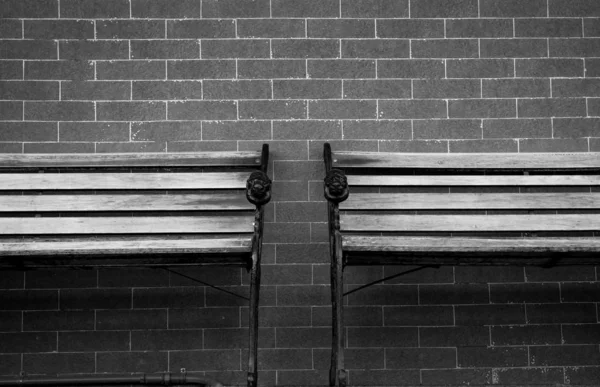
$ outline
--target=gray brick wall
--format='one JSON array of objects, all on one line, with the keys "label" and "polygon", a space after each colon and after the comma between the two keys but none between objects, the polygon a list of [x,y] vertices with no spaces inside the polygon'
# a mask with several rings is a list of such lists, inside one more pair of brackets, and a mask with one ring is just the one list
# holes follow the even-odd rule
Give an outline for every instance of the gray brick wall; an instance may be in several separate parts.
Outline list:
[{"label": "gray brick wall", "polygon": [[[262,142],[271,143],[275,201],[268,206],[261,302],[260,381],[263,385],[326,384],[329,364],[330,322],[326,218],[322,190],[322,143],[329,140],[335,149],[413,152],[489,152],[600,151],[600,0],[0,0],[0,152],[162,152],[257,149]],[[347,360],[350,384],[424,385],[597,383],[600,378],[600,288],[597,268],[446,268],[418,272],[348,297]],[[161,270],[130,270],[6,272],[0,278],[0,375],[167,371],[206,374],[232,384],[245,383],[247,304]],[[241,269],[189,269],[185,273],[243,293],[249,280]],[[397,271],[396,267],[349,268],[346,282],[352,287]]]}]

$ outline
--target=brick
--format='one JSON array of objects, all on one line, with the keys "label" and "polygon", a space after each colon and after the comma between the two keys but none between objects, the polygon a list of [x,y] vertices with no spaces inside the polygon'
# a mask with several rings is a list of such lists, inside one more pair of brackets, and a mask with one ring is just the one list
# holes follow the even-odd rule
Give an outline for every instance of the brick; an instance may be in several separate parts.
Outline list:
[{"label": "brick", "polygon": [[453,368],[456,364],[456,350],[449,348],[437,348],[433,349],[425,348],[395,348],[386,350],[385,364],[387,369],[422,368]]},{"label": "brick", "polygon": [[552,99],[530,99],[518,100],[518,113],[519,117],[552,117],[556,116],[561,117],[569,117],[586,116],[586,106],[585,99],[565,99],[554,98]]},{"label": "brick", "polygon": [[448,153],[448,141],[441,141],[437,140],[429,141],[394,141],[388,140],[388,141],[379,141],[380,151],[385,152],[404,152],[417,153],[440,152]]},{"label": "brick", "polygon": [[571,368],[565,368],[565,379],[570,381],[571,383],[584,384],[590,384],[596,383],[600,376],[600,367],[575,367]]},{"label": "brick", "polygon": [[492,383],[492,371],[489,369],[445,369],[441,370],[421,370],[422,378],[422,383],[425,385],[441,385],[449,383],[453,385],[470,384],[479,384],[486,385]]},{"label": "brick", "polygon": [[377,73],[379,78],[443,78],[445,71],[444,62],[440,60],[381,60],[377,61]]},{"label": "brick", "polygon": [[133,304],[134,308],[167,308],[190,307],[204,307],[204,289],[192,287],[173,287],[171,288],[146,288],[136,289],[133,293]]},{"label": "brick", "polygon": [[23,79],[23,61],[8,61],[0,60],[0,79]]},{"label": "brick", "polygon": [[[248,305],[247,301],[241,298],[235,297],[215,289],[207,288],[206,291],[206,305],[209,307],[221,307],[246,306]],[[274,306],[276,302],[275,286],[262,285],[260,293],[261,305],[268,306]],[[247,285],[241,286],[228,286],[226,289],[234,293],[243,295],[248,294],[249,289]]]},{"label": "brick", "polygon": [[302,101],[270,100],[266,101],[239,101],[239,115],[240,119],[301,119],[306,118],[306,102]]},{"label": "brick", "polygon": [[[418,290],[416,286],[408,285],[382,285],[378,286],[373,286],[348,296],[348,305],[414,305],[418,303]],[[367,281],[353,281],[363,283]]]},{"label": "brick", "polygon": [[308,60],[308,77],[313,78],[375,78],[376,71],[375,66],[376,66],[375,61],[361,60]]},{"label": "brick", "polygon": [[25,109],[24,116],[25,120],[40,121],[94,121],[94,104],[91,102],[56,102],[25,102]]},{"label": "brick", "polygon": [[200,12],[201,6],[197,1],[193,0],[131,0],[131,17],[136,18],[196,18],[200,17]]},{"label": "brick", "polygon": [[559,325],[513,325],[509,326],[492,326],[491,331],[492,345],[498,346],[537,345],[544,345],[561,344],[561,329]]},{"label": "brick", "polygon": [[411,82],[407,80],[344,80],[344,98],[356,99],[365,98],[371,98],[375,99],[386,98],[411,98]]},{"label": "brick", "polygon": [[177,100],[198,99],[202,99],[202,82],[198,81],[140,81],[132,83],[132,100]]},{"label": "brick", "polygon": [[515,19],[515,37],[582,37],[582,26],[581,19],[550,19]]},{"label": "brick", "polygon": [[600,39],[594,38],[585,38],[581,39],[549,39],[549,55],[552,57],[595,57],[600,49]]},{"label": "brick", "polygon": [[483,138],[537,138],[552,137],[552,125],[549,119],[516,119],[504,120],[483,120]]},{"label": "brick", "polygon": [[539,384],[543,383],[549,385],[562,383],[564,380],[564,373],[562,368],[548,368],[545,367],[541,368],[530,368],[522,369],[516,368],[510,369],[494,369],[494,376],[498,382],[503,384],[518,381],[521,383],[526,383]]},{"label": "brick", "polygon": [[475,59],[471,60],[447,60],[447,78],[505,78],[514,76],[514,67],[513,60],[495,59]]},{"label": "brick", "polygon": [[482,132],[480,120],[427,120],[425,121],[414,121],[413,126],[413,133],[414,139],[466,139],[471,138],[476,139],[482,137]]},{"label": "brick", "polygon": [[202,18],[257,18],[270,17],[270,0],[203,0],[202,9]]},{"label": "brick", "polygon": [[273,83],[273,97],[277,99],[322,99],[341,98],[342,80],[275,80]]},{"label": "brick", "polygon": [[552,81],[552,93],[553,97],[600,97],[600,79],[556,79]]},{"label": "brick", "polygon": [[12,354],[8,355],[0,355],[0,375],[17,375],[22,371],[21,362],[21,354]]},{"label": "brick", "polygon": [[23,151],[25,153],[94,153],[95,149],[94,143],[49,143],[46,142],[42,143],[25,143]]},{"label": "brick", "polygon": [[[275,79],[280,78],[306,78],[306,61],[302,60],[238,60],[238,74],[239,78],[271,78]],[[235,66],[234,68],[234,75],[235,73]]]},{"label": "brick", "polygon": [[408,58],[410,55],[410,49],[408,40],[386,39],[362,39],[360,40],[344,40],[342,43],[342,58]]},{"label": "brick", "polygon": [[482,58],[515,58],[548,57],[547,39],[481,39],[480,44],[480,54]]},{"label": "brick", "polygon": [[[259,327],[275,327],[279,328],[286,327],[292,327],[311,326],[311,307],[259,307]],[[248,326],[248,311],[245,307],[242,312],[242,326]]]},{"label": "brick", "polygon": [[294,263],[318,263],[327,262],[328,246],[324,244],[295,244],[293,245],[281,244],[277,246],[277,263],[285,264]]},{"label": "brick", "polygon": [[598,346],[588,345],[574,345],[564,346],[561,345],[557,346],[538,346],[530,348],[531,365],[548,366],[568,366],[591,365],[597,365],[600,360],[600,353],[598,350]]},{"label": "brick", "polygon": [[[204,336],[205,340],[204,347],[206,349],[247,349],[248,328],[234,329],[228,328],[230,329],[209,329],[204,331]],[[258,340],[260,348],[271,348],[275,346],[275,329],[259,328]],[[199,335],[203,335],[201,331]]]},{"label": "brick", "polygon": [[[0,332],[20,332],[22,329],[22,311],[15,311],[13,312],[0,312]],[[6,334],[0,334],[1,336]]]},{"label": "brick", "polygon": [[25,20],[23,30],[25,39],[94,39],[94,25],[92,21],[70,20]]},{"label": "brick", "polygon": [[41,354],[23,354],[22,367],[22,371],[31,374],[49,374],[53,373],[60,374],[89,373],[94,373],[95,367],[95,357],[94,353],[43,353]]},{"label": "brick", "polygon": [[463,305],[455,307],[455,320],[457,325],[489,325],[512,324],[522,324],[526,323],[525,316],[525,309],[523,305]]},{"label": "brick", "polygon": [[107,372],[116,373],[139,372],[157,372],[160,370],[168,369],[168,352],[100,352],[96,354],[96,372],[106,373]]},{"label": "brick", "polygon": [[587,99],[588,111],[588,115],[591,116],[596,116],[596,117],[600,116],[600,99],[597,98]]},{"label": "brick", "polygon": [[485,98],[516,98],[539,97],[550,97],[550,82],[546,79],[491,79],[491,80],[482,80],[482,96]]},{"label": "brick", "polygon": [[480,82],[476,80],[413,80],[413,98],[478,98],[481,94]]},{"label": "brick", "polygon": [[286,306],[305,306],[328,305],[330,304],[330,291],[329,286],[321,285],[302,285],[298,286],[286,286],[278,288],[277,299],[277,305]]},{"label": "brick", "polygon": [[131,289],[95,289],[90,288],[86,289],[65,289],[61,290],[60,299],[60,306],[62,310],[70,310],[79,309],[83,310],[92,309],[122,309],[131,307]]},{"label": "brick", "polygon": [[[201,46],[201,52],[202,58],[270,58],[270,46],[268,40],[244,39],[230,40],[203,40]],[[275,52],[274,47],[272,52]]]},{"label": "brick", "polygon": [[489,345],[489,327],[467,326],[459,326],[457,327],[419,327],[419,342],[421,347],[462,347],[485,346]]},{"label": "brick", "polygon": [[360,18],[406,18],[409,14],[409,2],[406,0],[341,0],[341,17]]},{"label": "brick", "polygon": [[354,139],[375,139],[373,140],[383,139],[410,140],[412,134],[410,120],[388,120],[366,121],[344,121],[343,128],[344,138],[349,140]]},{"label": "brick", "polygon": [[271,369],[274,370],[299,369],[312,369],[312,357],[310,349],[264,349],[259,350],[258,361],[259,361],[258,365],[260,369],[267,370]]},{"label": "brick", "polygon": [[456,285],[421,285],[419,291],[420,303],[425,305],[428,304],[463,304],[486,303],[489,301],[487,286],[475,284],[458,284]]},{"label": "brick", "polygon": [[231,79],[235,78],[236,70],[235,61],[231,60],[183,60],[179,61],[168,61],[167,69],[168,79],[189,79],[193,80],[206,79]]},{"label": "brick", "polygon": [[60,17],[77,19],[84,18],[130,18],[130,8],[129,1],[125,0],[62,0],[60,6]]},{"label": "brick", "polygon": [[527,351],[527,347],[494,348],[478,347],[459,347],[457,350],[459,367],[520,367],[528,365]]},{"label": "brick", "polygon": [[266,81],[204,81],[204,99],[267,99],[271,98],[271,86],[270,82],[265,80]]},{"label": "brick", "polygon": [[351,119],[376,118],[376,111],[377,109],[375,101],[363,100],[346,100],[330,101],[323,100],[319,101],[309,101],[309,117],[319,119]]},{"label": "brick", "polygon": [[[385,353],[383,348],[351,348],[344,351],[345,368],[350,370],[361,369],[380,369],[384,368]],[[315,368],[319,368],[328,369],[331,355],[331,350],[320,350],[318,349],[313,352],[313,361]]]},{"label": "brick", "polygon": [[600,299],[600,283],[567,283],[561,284],[561,302],[598,302]]},{"label": "brick", "polygon": [[170,39],[182,39],[225,38],[235,38],[235,24],[234,20],[176,20],[167,22],[167,37]]},{"label": "brick", "polygon": [[[337,121],[314,121],[281,121],[273,122],[273,139],[291,140],[312,139],[324,139],[341,138],[341,122]],[[283,200],[289,200],[284,195]]]},{"label": "brick", "polygon": [[375,38],[375,23],[373,20],[361,19],[307,19],[307,36],[311,38]]},{"label": "brick", "polygon": [[479,48],[477,40],[471,39],[453,39],[449,40],[443,39],[438,40],[413,40],[411,44],[411,49],[412,57],[417,58],[475,58],[479,56],[478,52]]},{"label": "brick", "polygon": [[57,45],[56,41],[44,40],[0,40],[0,58],[5,59],[57,59]]},{"label": "brick", "polygon": [[481,0],[480,7],[480,17],[547,17],[547,2],[544,0]]},{"label": "brick", "polygon": [[[279,243],[306,243],[310,242],[310,224],[307,223],[303,224],[293,224],[295,223],[285,224],[265,223],[265,234],[264,232],[265,241],[273,243],[276,241]],[[288,177],[285,170],[279,169],[278,173],[282,176]],[[294,175],[300,173],[295,169]],[[293,162],[297,165],[298,161]]]},{"label": "brick", "polygon": [[[381,327],[383,323],[382,307],[347,306],[344,309],[344,317],[345,325],[349,327],[351,326],[360,327],[370,326]],[[331,307],[313,307],[313,326],[331,326]]]},{"label": "brick", "polygon": [[525,152],[584,152],[588,150],[587,141],[584,139],[561,139],[563,140],[555,139],[525,139],[520,141],[520,151]]},{"label": "brick", "polygon": [[229,139],[244,140],[269,140],[271,135],[271,125],[267,122],[260,121],[252,122],[233,121],[229,122],[207,122],[203,123],[202,133],[203,140],[225,140]]},{"label": "brick", "polygon": [[478,17],[478,2],[474,0],[415,0],[410,3],[410,14],[412,18],[450,18],[473,17]]},{"label": "brick", "polygon": [[169,329],[211,328],[239,327],[240,315],[238,307],[231,307],[229,308],[220,308],[182,309],[169,309]]},{"label": "brick", "polygon": [[64,61],[25,61],[25,79],[64,80],[89,80],[94,78],[94,65],[92,62],[82,61]]},{"label": "brick", "polygon": [[379,38],[402,38],[406,39],[413,38],[444,38],[444,22],[441,20],[421,20],[405,19],[401,20],[385,19],[377,20],[377,27],[376,36]]},{"label": "brick", "polygon": [[584,25],[583,36],[588,37],[600,37],[600,19],[598,18],[593,19],[591,18],[584,18],[583,21],[584,21]]},{"label": "brick", "polygon": [[129,100],[131,95],[131,86],[129,82],[115,82],[92,81],[88,82],[63,82],[61,85],[61,100],[67,100]]},{"label": "brick", "polygon": [[452,118],[505,118],[516,117],[516,105],[514,100],[456,100],[454,101],[449,101],[448,105],[449,117]]},{"label": "brick", "polygon": [[169,367],[172,369],[185,369],[189,371],[220,370],[240,369],[240,353],[239,349],[233,349],[231,350],[214,350],[192,351],[175,351],[169,354]]},{"label": "brick", "polygon": [[22,33],[23,25],[23,21],[17,20],[5,19],[0,26],[0,39],[19,39],[23,38],[23,31]]},{"label": "brick", "polygon": [[331,333],[330,328],[277,328],[277,343],[278,347],[287,348],[325,348],[330,347]]},{"label": "brick", "polygon": [[4,0],[0,9],[0,18],[54,18],[58,16],[58,0]]},{"label": "brick", "polygon": [[282,202],[277,204],[276,217],[278,222],[324,222],[327,220],[325,215],[327,210],[325,210],[326,204],[323,202]]},{"label": "brick", "polygon": [[56,352],[56,332],[50,332],[20,333],[12,332],[10,333],[0,333],[0,352],[5,353],[39,352]]},{"label": "brick", "polygon": [[0,101],[0,120],[19,120],[19,121],[23,119],[23,102],[19,101],[18,102],[14,101]]},{"label": "brick", "polygon": [[23,313],[23,331],[51,331],[86,330],[90,330],[94,329],[94,311],[33,311]]},{"label": "brick", "polygon": [[7,100],[56,100],[58,99],[59,82],[28,81],[20,82],[8,81],[0,81],[0,99]]},{"label": "brick", "polygon": [[150,287],[169,286],[169,281],[168,276],[165,276],[162,272],[148,268],[104,268],[98,271],[98,286],[102,288],[103,287],[115,288],[119,287],[123,288],[132,287]]},{"label": "brick", "polygon": [[238,36],[244,38],[290,38],[294,37],[298,38],[305,37],[306,31],[305,20],[301,19],[239,19],[237,22],[237,28]]},{"label": "brick", "polygon": [[[564,340],[563,344],[596,344],[600,343],[600,328],[599,324],[582,324],[578,325],[563,325],[562,328],[563,336]],[[560,342],[555,344],[561,344]]]},{"label": "brick", "polygon": [[[100,331],[123,330],[152,329],[163,329],[167,328],[167,310],[155,310],[149,309],[147,310],[100,310],[96,311],[96,330]],[[169,313],[173,311],[172,309]]]},{"label": "brick", "polygon": [[165,23],[160,20],[96,20],[96,35],[97,39],[160,39],[165,38]]},{"label": "brick", "polygon": [[451,38],[490,38],[513,37],[513,21],[509,19],[451,19],[446,21],[446,37]]},{"label": "brick", "polygon": [[347,327],[347,344],[349,348],[354,347],[415,347],[417,343],[417,328],[391,327]]},{"label": "brick", "polygon": [[369,386],[390,385],[418,385],[420,382],[420,374],[419,370],[352,370],[349,377],[353,384]]},{"label": "brick", "polygon": [[185,102],[168,102],[168,120],[212,120],[233,119],[237,119],[237,104],[233,101],[189,101]]},{"label": "brick", "polygon": [[26,288],[36,288],[40,289],[47,288],[85,288],[97,286],[97,273],[91,270],[81,273],[74,271],[62,273],[58,272],[55,270],[38,270],[26,273]]},{"label": "brick", "polygon": [[171,330],[153,330],[135,331],[131,332],[131,350],[136,351],[185,350],[198,349],[203,348],[203,331],[190,329],[182,330]]},{"label": "brick", "polygon": [[[592,118],[568,118],[562,119],[558,118],[553,120],[553,136],[557,138],[566,138],[589,137],[600,137],[600,119]],[[579,278],[584,282],[585,278]]]},{"label": "brick", "polygon": [[454,314],[451,306],[385,306],[383,309],[385,325],[388,326],[433,326],[454,325]]},{"label": "brick", "polygon": [[199,58],[200,53],[198,42],[189,40],[171,40],[137,40],[131,41],[131,59],[192,59]]},{"label": "brick", "polygon": [[579,16],[581,17],[600,16],[600,10],[597,4],[594,0],[575,0],[571,1],[567,0],[550,0],[548,6],[550,16],[568,17],[575,17]]},{"label": "brick", "polygon": [[272,0],[271,8],[273,17],[340,17],[340,4],[338,0],[305,0],[300,2],[293,0]]},{"label": "brick", "polygon": [[[434,269],[430,268],[410,273],[406,273],[396,278],[384,281],[387,284],[405,284],[442,283],[454,283],[454,271],[452,267],[443,267]],[[384,266],[384,276],[394,275],[400,272],[417,268],[419,266],[404,266],[400,267],[393,265],[391,266]]]},{"label": "brick", "polygon": [[0,310],[54,310],[58,309],[58,294],[57,290],[7,290],[5,291],[0,291]]},{"label": "brick", "polygon": [[491,284],[490,289],[491,303],[544,303],[559,302],[559,291],[558,284]]},{"label": "brick", "polygon": [[299,39],[287,40],[279,39],[272,41],[271,46],[272,54],[273,58],[338,58],[340,51],[340,44],[339,40],[333,39]]},{"label": "brick", "polygon": [[[240,285],[241,281],[240,271],[238,268],[234,268],[221,266],[216,266],[207,268],[195,267],[191,267],[185,274],[201,281],[208,282],[210,281],[212,285],[227,285],[229,286]],[[197,282],[176,274],[174,272],[170,274],[169,282],[171,286],[199,286]]]},{"label": "brick", "polygon": [[131,102],[98,102],[96,107],[98,120],[105,121],[135,121],[158,120],[166,119],[166,106],[164,102]]},{"label": "brick", "polygon": [[130,349],[129,332],[121,331],[106,331],[102,332],[58,332],[58,350],[61,352],[83,352],[106,351],[126,351]]},{"label": "brick", "polygon": [[540,59],[522,60],[516,59],[516,77],[582,77],[584,74],[584,64],[582,59]]},{"label": "brick", "polygon": [[447,118],[446,102],[442,100],[414,100],[384,100],[379,102],[379,118],[389,119],[400,118],[404,119],[423,118]]},{"label": "brick", "polygon": [[596,322],[595,311],[594,305],[590,303],[566,304],[532,304],[527,306],[528,323],[533,324],[550,324],[573,323],[585,323]]},{"label": "brick", "polygon": [[128,59],[129,57],[129,46],[127,41],[102,41],[80,40],[73,40],[71,41],[60,41],[60,45],[59,49],[61,59],[76,60]]}]

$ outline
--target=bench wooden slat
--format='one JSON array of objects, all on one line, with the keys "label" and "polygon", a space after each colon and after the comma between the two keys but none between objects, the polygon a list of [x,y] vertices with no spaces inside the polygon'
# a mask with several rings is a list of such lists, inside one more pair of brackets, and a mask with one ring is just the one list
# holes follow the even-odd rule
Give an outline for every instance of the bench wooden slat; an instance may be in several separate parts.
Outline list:
[{"label": "bench wooden slat", "polygon": [[197,216],[153,217],[149,216],[139,217],[70,217],[22,218],[12,217],[0,218],[0,234],[8,235],[71,234],[142,234],[177,233],[253,233],[253,226],[254,214],[245,216],[241,215],[231,216]]},{"label": "bench wooden slat", "polygon": [[371,193],[354,193],[345,201],[340,204],[340,210],[419,210],[426,209],[430,210],[473,209],[600,209],[600,193],[530,193],[522,194],[500,193],[466,194],[461,193],[443,194],[436,193],[418,194],[387,193],[383,194]]},{"label": "bench wooden slat", "polygon": [[573,169],[600,169],[600,159],[598,153],[500,153],[496,154],[466,153],[445,154],[437,153],[424,154],[420,153],[389,153],[367,152],[349,152],[339,151],[333,153],[333,167],[389,168],[457,169],[545,169],[558,169],[562,170]]},{"label": "bench wooden slat", "polygon": [[232,173],[57,173],[23,174],[0,174],[0,190],[66,190],[75,189],[79,190],[92,189],[194,189],[243,189],[246,185],[246,181],[251,174],[247,172],[234,172]]},{"label": "bench wooden slat", "polygon": [[532,231],[593,231],[600,230],[600,217],[596,214],[571,214],[549,215],[391,215],[387,214],[381,215],[367,215],[347,214],[340,217],[341,231],[388,232],[398,231],[405,232],[455,232]]},{"label": "bench wooden slat", "polygon": [[188,239],[138,239],[116,240],[93,240],[79,241],[75,240],[61,241],[35,241],[27,240],[19,242],[0,242],[0,251],[3,256],[41,256],[100,255],[125,255],[136,254],[140,255],[153,254],[189,254],[222,253],[228,252],[235,253],[251,252],[251,236],[247,237]]},{"label": "bench wooden slat", "polygon": [[474,186],[593,186],[600,185],[600,176],[596,175],[487,175],[420,175],[416,176],[412,175],[408,176],[400,175],[389,176],[381,175],[376,176],[364,175],[347,175],[348,185],[365,186]]},{"label": "bench wooden slat", "polygon": [[191,211],[214,210],[251,210],[255,208],[243,195],[231,193],[221,193],[217,194],[181,194],[159,195],[154,194],[142,195],[44,195],[0,195],[0,212],[25,212],[98,211]]},{"label": "bench wooden slat", "polygon": [[240,152],[208,152],[186,153],[140,153],[83,154],[0,154],[0,168],[53,168],[62,167],[66,168],[89,167],[191,167],[214,166],[247,166],[260,165],[261,152],[244,151]]}]

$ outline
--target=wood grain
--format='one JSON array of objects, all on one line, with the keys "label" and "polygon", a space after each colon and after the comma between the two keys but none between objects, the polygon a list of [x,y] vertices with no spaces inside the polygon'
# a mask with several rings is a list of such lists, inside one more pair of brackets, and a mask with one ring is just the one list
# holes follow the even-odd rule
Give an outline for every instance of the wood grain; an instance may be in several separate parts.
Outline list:
[{"label": "wood grain", "polygon": [[600,185],[600,176],[596,175],[531,175],[527,176],[521,175],[482,175],[478,176],[468,175],[424,175],[396,176],[349,175],[347,177],[349,185],[364,186],[595,186]]}]

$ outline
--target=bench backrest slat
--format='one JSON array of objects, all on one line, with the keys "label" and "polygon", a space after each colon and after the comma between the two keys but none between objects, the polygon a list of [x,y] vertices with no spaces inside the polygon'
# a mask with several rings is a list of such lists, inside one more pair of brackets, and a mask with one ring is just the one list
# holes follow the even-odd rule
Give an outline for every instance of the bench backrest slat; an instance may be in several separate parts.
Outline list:
[{"label": "bench backrest slat", "polygon": [[243,195],[227,192],[223,193],[175,194],[169,195],[162,194],[132,195],[115,194],[111,195],[12,195],[0,196],[0,212],[14,212],[16,208],[23,212],[98,211],[177,211],[181,210],[190,211],[226,211],[241,210],[250,211],[255,208]]},{"label": "bench backrest slat", "polygon": [[420,175],[416,176],[392,175],[348,175],[348,181],[349,185],[366,186],[476,186],[585,186],[600,185],[600,176],[596,175],[531,175],[527,176],[519,175],[434,175]]}]

